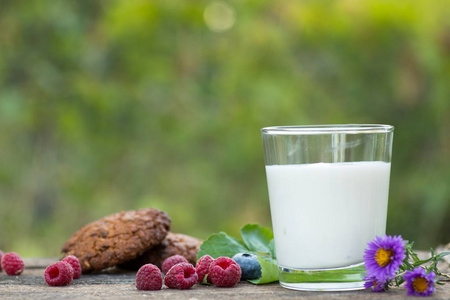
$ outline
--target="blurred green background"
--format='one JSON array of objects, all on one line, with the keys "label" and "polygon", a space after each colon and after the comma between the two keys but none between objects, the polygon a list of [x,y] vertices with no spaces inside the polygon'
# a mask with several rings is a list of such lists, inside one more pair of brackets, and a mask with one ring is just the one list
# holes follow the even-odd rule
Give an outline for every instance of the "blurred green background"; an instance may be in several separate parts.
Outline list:
[{"label": "blurred green background", "polygon": [[415,241],[417,248],[425,249],[450,241],[450,17],[450,1],[271,1],[267,0],[199,1],[24,1],[2,0],[0,7],[0,250],[17,252],[24,256],[57,256],[64,241],[75,231],[87,223],[111,213],[144,207],[155,207],[168,212],[172,219],[172,230],[202,238],[221,230],[237,236],[241,225],[252,222],[271,227],[260,127],[275,125],[354,123],[381,123],[395,126],[388,223],[388,232]]}]

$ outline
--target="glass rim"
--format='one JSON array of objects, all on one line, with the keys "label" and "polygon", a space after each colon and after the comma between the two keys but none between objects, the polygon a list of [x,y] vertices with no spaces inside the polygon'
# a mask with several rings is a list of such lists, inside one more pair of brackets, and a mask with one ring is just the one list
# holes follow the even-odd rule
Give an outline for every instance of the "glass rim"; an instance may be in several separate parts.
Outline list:
[{"label": "glass rim", "polygon": [[262,134],[273,135],[296,135],[319,134],[333,134],[346,133],[350,134],[369,133],[384,133],[393,132],[395,126],[383,124],[331,124],[329,125],[302,125],[280,126],[275,126],[265,127],[261,129]]}]

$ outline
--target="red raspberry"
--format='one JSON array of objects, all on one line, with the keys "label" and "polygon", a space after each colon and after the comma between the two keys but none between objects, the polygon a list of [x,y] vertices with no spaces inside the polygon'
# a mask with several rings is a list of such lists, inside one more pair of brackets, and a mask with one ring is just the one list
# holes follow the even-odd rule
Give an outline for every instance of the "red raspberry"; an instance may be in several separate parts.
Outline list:
[{"label": "red raspberry", "polygon": [[62,259],[62,261],[69,263],[72,267],[74,272],[73,279],[78,279],[81,275],[81,266],[77,257],[73,255],[69,255]]},{"label": "red raspberry", "polygon": [[211,279],[211,275],[210,277],[208,272],[208,277],[207,275],[206,280],[208,284],[213,284]]},{"label": "red raspberry", "polygon": [[0,250],[0,273],[2,271],[1,262],[1,260],[4,254],[3,251]]},{"label": "red raspberry", "polygon": [[44,274],[44,278],[47,284],[51,286],[65,286],[70,284],[73,279],[74,272],[72,266],[68,262],[64,261],[59,261],[48,266],[45,270]]},{"label": "red raspberry", "polygon": [[161,270],[165,275],[169,271],[171,267],[179,263],[188,263],[188,261],[184,256],[180,255],[174,255],[169,257],[163,262]]},{"label": "red raspberry", "polygon": [[163,280],[162,275],[160,269],[156,265],[150,264],[144,264],[138,271],[136,275],[136,288],[139,290],[159,290],[162,288]]},{"label": "red raspberry", "polygon": [[219,257],[212,262],[210,266],[208,278],[210,277],[213,284],[218,287],[232,287],[236,285],[240,280],[241,274],[241,270],[239,265],[235,261],[230,258],[226,257]]},{"label": "red raspberry", "polygon": [[198,277],[195,269],[193,265],[189,263],[180,263],[173,266],[166,274],[164,279],[164,283],[167,287],[177,289],[188,289],[192,287],[197,281]]},{"label": "red raspberry", "polygon": [[209,269],[210,265],[214,260],[211,256],[207,255],[205,255],[201,257],[197,263],[196,268],[196,270],[198,277],[197,283],[202,283],[206,275],[207,276],[209,273]]},{"label": "red raspberry", "polygon": [[17,253],[13,252],[9,252],[9,253],[4,254],[1,259],[1,267],[5,270],[6,274],[11,275],[20,275],[23,271],[25,267],[25,265],[22,259],[21,258]]}]

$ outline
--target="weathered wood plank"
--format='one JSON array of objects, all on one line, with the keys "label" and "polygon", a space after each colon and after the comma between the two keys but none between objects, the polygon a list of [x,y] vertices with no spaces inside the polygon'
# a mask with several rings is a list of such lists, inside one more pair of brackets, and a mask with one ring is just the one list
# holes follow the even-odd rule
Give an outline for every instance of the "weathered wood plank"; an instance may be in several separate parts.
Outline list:
[{"label": "weathered wood plank", "polygon": [[[52,258],[43,259],[25,259],[26,268],[22,276],[8,276],[4,272],[0,273],[0,299],[100,299],[104,298],[113,299],[137,299],[141,298],[150,299],[244,299],[316,299],[380,299],[380,294],[367,291],[341,292],[305,292],[295,291],[283,288],[276,283],[258,286],[246,282],[242,282],[233,288],[218,288],[213,286],[197,285],[188,290],[176,290],[165,288],[159,291],[140,291],[135,288],[135,272],[125,271],[117,269],[110,269],[100,274],[82,275],[80,279],[75,280],[67,287],[50,287],[45,283],[43,275],[45,267],[58,259]],[[427,299],[450,299],[450,281],[445,286],[437,286],[437,293]],[[401,288],[395,288],[382,295],[386,299],[405,299],[405,290]]]}]

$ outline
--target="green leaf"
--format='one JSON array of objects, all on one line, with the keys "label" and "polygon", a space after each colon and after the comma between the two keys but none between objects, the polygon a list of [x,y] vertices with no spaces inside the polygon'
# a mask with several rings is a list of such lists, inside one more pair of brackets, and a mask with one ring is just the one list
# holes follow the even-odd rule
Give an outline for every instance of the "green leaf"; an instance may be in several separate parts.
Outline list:
[{"label": "green leaf", "polygon": [[267,256],[268,257],[262,257],[264,256],[257,255],[259,263],[260,263],[261,267],[261,272],[262,274],[260,278],[252,280],[247,280],[250,282],[254,284],[265,284],[277,281],[279,280],[277,262],[273,259]]},{"label": "green leaf", "polygon": [[222,256],[231,257],[238,253],[244,253],[249,251],[242,242],[234,238],[229,236],[223,232],[213,234],[206,240],[202,244],[198,253],[197,258],[199,258],[205,255],[209,255],[215,259]]},{"label": "green leaf", "polygon": [[415,261],[413,265],[416,267],[426,263],[432,260],[434,258],[429,258],[425,260],[421,260]]},{"label": "green leaf", "polygon": [[271,251],[272,255],[273,258],[276,259],[275,244],[275,243],[274,239],[272,239],[269,244],[269,247]]},{"label": "green leaf", "polygon": [[404,268],[402,269],[407,270],[413,270],[414,268],[414,266],[410,263],[408,261],[404,261],[403,264],[404,264]]},{"label": "green leaf", "polygon": [[437,255],[438,259],[440,259],[448,255],[450,255],[450,252],[442,252],[438,254]]},{"label": "green leaf", "polygon": [[269,254],[273,257],[274,256],[273,245],[271,245],[271,241],[273,241],[273,233],[270,229],[260,226],[256,224],[246,224],[241,230],[241,235],[248,249],[257,253],[265,253]]}]

